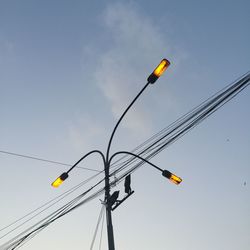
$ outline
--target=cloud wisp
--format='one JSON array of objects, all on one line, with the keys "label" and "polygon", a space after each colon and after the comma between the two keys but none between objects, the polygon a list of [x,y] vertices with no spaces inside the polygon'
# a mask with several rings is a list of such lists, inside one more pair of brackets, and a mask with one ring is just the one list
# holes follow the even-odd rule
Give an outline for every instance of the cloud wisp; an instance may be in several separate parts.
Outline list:
[{"label": "cloud wisp", "polygon": [[[164,56],[173,56],[174,52],[173,48],[165,44],[170,44],[157,27],[153,20],[149,19],[146,15],[141,13],[135,5],[131,4],[126,4],[118,3],[107,6],[102,17],[102,23],[104,31],[110,36],[110,43],[105,51],[98,56],[99,63],[95,70],[95,80],[104,95],[111,105],[113,114],[116,119],[120,116],[122,112],[136,92],[143,86],[142,80],[146,80],[145,72],[152,69],[152,63],[158,63]],[[151,132],[152,125],[150,117],[144,102],[144,108],[137,102],[136,112],[130,112],[124,121],[123,126],[136,132],[147,134]]]},{"label": "cloud wisp", "polygon": [[[113,3],[106,6],[98,20],[97,26],[100,28],[100,33],[96,39],[84,45],[83,50],[83,68],[86,74],[90,74],[92,81],[99,90],[97,94],[104,97],[110,107],[115,123],[129,103],[145,84],[148,76],[163,57],[174,58],[176,67],[176,62],[180,61],[182,57],[177,51],[177,49],[162,30],[165,24],[158,23],[141,11],[137,5],[133,3]],[[146,98],[141,98],[131,110],[121,124],[122,127],[128,130],[130,134],[135,135],[140,138],[151,136],[153,128],[151,104]],[[94,142],[99,137],[105,134],[104,128],[106,124],[102,124],[102,132],[97,126],[95,121],[104,119],[100,113],[98,119],[89,114],[85,116],[85,121],[80,121],[70,128],[70,135],[71,141],[79,145],[83,143],[83,139],[89,141]],[[154,103],[157,112],[161,112],[162,102]],[[168,92],[165,96],[167,104],[171,106]],[[84,132],[79,132],[82,131],[83,124],[86,124]],[[101,43],[97,43],[98,38],[100,38]],[[157,102],[157,98],[153,99]],[[163,108],[167,108],[165,104]]]}]

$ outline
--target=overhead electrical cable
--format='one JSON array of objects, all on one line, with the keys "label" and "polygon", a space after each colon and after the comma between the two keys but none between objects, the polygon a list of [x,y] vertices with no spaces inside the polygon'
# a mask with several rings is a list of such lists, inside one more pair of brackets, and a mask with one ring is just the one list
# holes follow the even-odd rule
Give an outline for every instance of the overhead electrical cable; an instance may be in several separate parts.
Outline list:
[{"label": "overhead electrical cable", "polygon": [[20,246],[20,244],[24,244],[26,243],[38,233],[40,232],[52,223],[58,219],[79,207],[83,205],[104,193],[105,188],[102,188],[81,202],[75,205],[74,204],[80,200],[83,197],[90,191],[92,191],[90,189],[85,192],[74,199],[53,213],[48,216],[29,228],[19,234],[15,237],[14,237],[4,244],[0,246],[0,250],[13,250]]},{"label": "overhead electrical cable", "polygon": [[101,250],[102,244],[103,230],[104,225],[105,213],[103,215],[101,229],[100,237],[99,246],[99,250]]},{"label": "overhead electrical cable", "polygon": [[[172,140],[171,137],[175,133],[180,133],[181,136],[184,132],[181,132],[182,129],[189,126],[188,123],[193,124],[189,129],[193,128],[195,126],[222,106],[249,85],[249,73],[247,75],[235,83],[230,85],[223,89],[225,91],[218,91],[217,95],[213,95],[214,98],[210,98],[201,105],[194,109],[190,112],[183,116],[175,122],[170,125],[157,134],[157,137],[151,137],[156,140],[147,140],[151,143],[145,147],[140,151],[136,152],[139,156],[147,157],[151,151],[156,150],[153,152],[161,152],[156,149],[160,146],[163,148],[169,144],[177,139],[175,136],[175,140]],[[127,166],[139,161],[139,160],[134,157],[128,157],[128,159],[122,163],[119,167],[114,170],[111,175],[115,175]]]},{"label": "overhead electrical cable", "polygon": [[4,250],[15,249],[21,245],[19,244],[29,241],[30,237],[32,237],[35,233],[35,235],[39,232],[44,229],[53,222],[70,212],[82,205],[92,200],[103,193],[105,189],[106,188],[102,188],[98,190],[98,191],[91,195],[81,202],[77,204],[77,202],[78,202],[104,180],[101,180],[93,186],[91,187],[83,193],[79,195],[75,198],[46,217],[27,229],[20,233],[16,236],[12,238],[4,244],[0,246],[0,250]]},{"label": "overhead electrical cable", "polygon": [[106,206],[102,205],[100,213],[98,219],[97,224],[95,229],[93,238],[91,243],[90,250],[93,250],[94,245],[98,231],[100,224],[102,220],[103,215],[104,216],[105,207]]},{"label": "overhead electrical cable", "polygon": [[9,231],[5,233],[6,234],[0,236],[0,240],[1,239],[8,235],[22,226],[36,217],[59,202],[81,187],[86,184],[93,179],[99,175],[101,174],[99,173],[97,173],[97,174],[83,181],[77,185],[73,187],[67,191],[56,197],[47,202],[41,206],[30,212],[22,217],[18,219],[6,226],[0,229],[0,231],[2,231],[14,225],[28,217],[35,213],[37,213],[31,217],[27,219],[23,222]]},{"label": "overhead electrical cable", "polygon": [[[8,151],[0,150],[0,153],[14,156],[19,157],[35,160],[44,162],[51,163],[64,166],[70,166],[71,168],[72,164],[69,164],[56,161],[46,159],[35,157],[28,155],[21,154]],[[85,170],[97,172],[101,172],[101,171],[89,168],[77,166],[77,168],[80,168]]]}]

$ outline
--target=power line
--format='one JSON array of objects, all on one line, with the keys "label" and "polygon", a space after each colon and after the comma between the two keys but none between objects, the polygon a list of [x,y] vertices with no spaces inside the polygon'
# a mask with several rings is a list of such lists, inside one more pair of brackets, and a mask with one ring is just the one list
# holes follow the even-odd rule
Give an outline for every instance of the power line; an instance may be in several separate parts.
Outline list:
[{"label": "power line", "polygon": [[102,219],[102,221],[101,230],[99,244],[99,250],[101,250],[102,242],[103,234],[103,230],[104,224],[105,212]]},{"label": "power line", "polygon": [[[35,157],[28,155],[21,154],[8,151],[6,151],[0,150],[0,153],[14,156],[30,159],[44,162],[51,163],[59,165],[68,166],[72,167],[72,164],[69,164],[56,161],[46,159]],[[94,169],[87,168],[85,167],[81,167],[77,166],[77,168],[80,168],[85,170],[97,172],[101,172],[101,171]]]},{"label": "power line", "polygon": [[[239,93],[245,88],[249,85],[250,75],[249,73],[247,73],[237,81],[227,86],[218,92],[198,106],[158,133],[149,139],[145,145],[145,143],[141,144],[142,146],[137,147],[136,154],[140,155],[147,159],[151,158],[181,137],[190,130],[196,126],[202,121],[216,111]],[[111,175],[116,175],[116,174],[130,165],[131,165],[141,161],[133,156],[131,157],[127,157],[126,161],[121,162]],[[117,167],[118,159],[115,163]],[[140,163],[143,164],[143,162]]]},{"label": "power line", "polygon": [[18,219],[6,226],[0,229],[0,232],[7,229],[8,228],[15,225],[16,224],[21,221],[35,213],[37,213],[31,217],[27,219],[23,222],[14,228],[4,234],[5,235],[0,236],[0,240],[1,239],[8,235],[22,226],[42,213],[50,208],[75,191],[99,175],[101,173],[97,173],[97,174],[83,181],[77,185],[67,191],[56,197],[47,202],[39,207],[28,213],[22,217]]},{"label": "power line", "polygon": [[103,204],[98,218],[97,224],[95,229],[93,238],[91,243],[90,250],[93,250],[94,245],[98,231],[100,223],[101,223],[103,215],[104,215],[105,207]]},{"label": "power line", "polygon": [[[62,207],[58,209],[54,212],[27,229],[11,239],[9,241],[4,244],[0,246],[0,250],[13,250],[18,248],[22,245],[26,243],[36,235],[48,226],[55,221],[60,218],[79,207],[87,203],[100,195],[104,192],[105,188],[102,188],[90,196],[84,199],[83,201],[79,202],[79,200],[82,198],[92,190],[96,185],[86,191],[69,202]],[[80,203],[76,204],[78,202]]]}]

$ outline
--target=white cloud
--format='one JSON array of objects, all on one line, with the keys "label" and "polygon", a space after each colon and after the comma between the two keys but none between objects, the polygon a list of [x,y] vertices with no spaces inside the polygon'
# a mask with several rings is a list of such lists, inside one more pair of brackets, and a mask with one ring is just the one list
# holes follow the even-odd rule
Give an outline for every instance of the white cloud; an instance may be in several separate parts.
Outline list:
[{"label": "white cloud", "polygon": [[[115,121],[117,120],[128,105],[144,85],[148,76],[163,57],[170,58],[174,58],[175,66],[182,58],[170,41],[166,38],[167,34],[162,34],[162,28],[165,24],[156,23],[139,10],[138,6],[131,3],[117,3],[115,4],[108,4],[99,20],[101,28],[100,43],[95,42],[99,37],[91,43],[84,46],[83,51],[84,58],[83,63],[84,74],[92,74],[88,77],[93,77],[93,81],[111,106],[111,110]],[[130,134],[136,134],[137,137],[145,138],[151,135],[153,126],[152,117],[152,113],[150,113],[150,107],[145,98],[141,98],[127,114],[121,125],[130,130]],[[89,145],[93,146],[97,138],[106,134],[103,128],[97,125],[95,118],[90,115],[70,127],[70,134],[71,142],[79,149],[83,150],[88,149]],[[171,106],[169,94],[162,95],[167,98],[167,105]],[[157,106],[162,107],[162,102],[159,102]],[[166,101],[163,106],[166,110]]]},{"label": "white cloud", "polygon": [[[135,95],[143,86],[143,80],[146,84],[146,77],[145,72],[151,73],[152,65],[157,64],[165,56],[169,57],[174,56],[174,50],[169,44],[167,40],[160,32],[161,27],[157,28],[159,24],[157,25],[144,14],[140,13],[135,5],[126,3],[127,4],[117,3],[108,6],[104,12],[102,19],[103,28],[105,33],[110,36],[110,43],[107,47],[107,50],[98,55],[99,63],[95,70],[95,80],[106,98],[111,103],[113,115],[117,119],[128,105],[128,100],[132,100]],[[130,112],[121,125],[140,133],[148,134],[151,130],[152,125],[149,113],[147,112],[146,108],[137,103],[136,106],[136,112]]]}]

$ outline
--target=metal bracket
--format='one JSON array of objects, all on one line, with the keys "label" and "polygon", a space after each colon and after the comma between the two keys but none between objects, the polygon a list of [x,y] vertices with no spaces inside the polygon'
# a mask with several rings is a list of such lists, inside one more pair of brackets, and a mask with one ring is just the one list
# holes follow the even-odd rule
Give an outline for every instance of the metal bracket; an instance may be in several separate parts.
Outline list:
[{"label": "metal bracket", "polygon": [[134,191],[131,191],[130,193],[121,200],[117,200],[114,206],[114,208],[113,206],[111,210],[113,211],[122,203],[134,193]]}]

